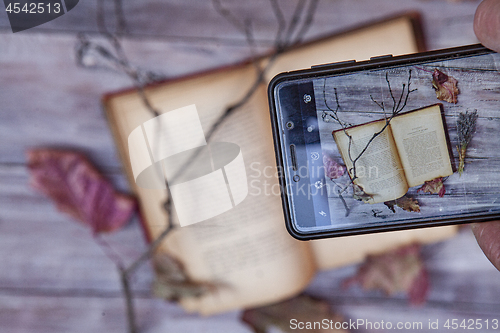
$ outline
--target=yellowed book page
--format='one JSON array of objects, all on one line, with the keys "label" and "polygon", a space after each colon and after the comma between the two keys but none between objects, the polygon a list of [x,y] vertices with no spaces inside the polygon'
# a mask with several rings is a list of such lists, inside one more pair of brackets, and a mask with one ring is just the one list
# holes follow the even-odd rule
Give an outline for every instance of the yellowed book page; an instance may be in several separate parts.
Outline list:
[{"label": "yellowed book page", "polygon": [[453,172],[449,154],[447,141],[442,119],[440,103],[423,109],[406,113],[393,118],[391,122],[391,126],[402,164],[404,168],[407,181],[410,187],[416,186],[439,177],[445,177],[451,175]]},{"label": "yellowed book page", "polygon": [[454,236],[457,231],[457,226],[446,226],[423,229],[418,229],[353,236],[330,239],[318,240],[310,242],[315,255],[318,268],[324,270],[361,262],[370,254],[379,254],[396,248],[399,246],[415,243],[420,243],[424,244],[438,242]]},{"label": "yellowed book page", "polygon": [[401,17],[391,20],[382,22],[365,29],[360,29],[340,35],[334,39],[328,39],[314,43],[308,46],[290,50],[284,54],[280,55],[277,61],[272,64],[266,76],[269,80],[278,73],[292,70],[310,68],[310,66],[354,59],[357,60],[367,60],[373,56],[390,54],[395,55],[399,55],[418,52],[417,43],[411,20],[407,17]]},{"label": "yellowed book page", "polygon": [[[275,162],[265,87],[263,84],[250,101],[222,125],[211,141],[225,141],[238,144],[241,149],[246,168],[249,186],[249,193],[245,200],[233,209],[207,221],[177,229],[167,240],[161,250],[171,252],[182,261],[191,277],[196,280],[213,282],[221,286],[215,293],[200,298],[181,302],[186,309],[208,314],[244,307],[249,307],[277,301],[296,294],[306,286],[316,271],[308,243],[299,242],[290,237],[285,229],[277,179],[274,173]],[[205,133],[227,106],[241,98],[253,80],[255,74],[252,65],[230,71],[211,74],[148,89],[147,93],[155,107],[164,113],[192,103],[196,105]],[[111,102],[111,108],[116,111],[116,120],[121,142],[125,142],[128,135],[135,127],[152,117],[144,107],[136,94],[122,95]],[[142,210],[149,228],[155,238],[166,226],[166,217],[161,207],[166,195],[163,191],[143,189],[136,187]]]},{"label": "yellowed book page", "polygon": [[[396,199],[404,195],[408,189],[403,169],[400,162],[397,149],[392,134],[390,126],[386,126],[386,121],[382,120],[350,128],[343,131],[335,131],[334,137],[345,164],[354,183],[362,188],[365,193],[372,197],[366,201],[370,204],[388,201]],[[379,134],[374,138],[377,133]]]}]

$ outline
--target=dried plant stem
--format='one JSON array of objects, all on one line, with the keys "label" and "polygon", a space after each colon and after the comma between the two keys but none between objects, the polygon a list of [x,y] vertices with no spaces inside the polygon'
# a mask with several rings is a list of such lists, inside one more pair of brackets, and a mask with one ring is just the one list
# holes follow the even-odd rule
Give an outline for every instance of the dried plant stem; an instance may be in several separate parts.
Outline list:
[{"label": "dried plant stem", "polygon": [[457,146],[459,157],[459,165],[458,170],[460,177],[464,171],[465,163],[466,151],[469,144],[475,131],[477,119],[477,110],[470,112],[468,111],[460,113],[457,122],[457,129],[459,146]]}]

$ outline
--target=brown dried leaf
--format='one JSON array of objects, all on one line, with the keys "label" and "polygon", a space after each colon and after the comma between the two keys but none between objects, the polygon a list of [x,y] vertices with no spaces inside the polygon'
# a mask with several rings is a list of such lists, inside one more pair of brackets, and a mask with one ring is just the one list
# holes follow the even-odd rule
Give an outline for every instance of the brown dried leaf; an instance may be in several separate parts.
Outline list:
[{"label": "brown dried leaf", "polygon": [[158,254],[153,257],[153,263],[156,273],[156,279],[153,283],[152,289],[154,294],[158,297],[171,301],[177,301],[183,298],[199,297],[215,289],[215,285],[207,283],[194,281],[187,275],[183,266],[180,262],[171,256],[164,253],[162,254]]},{"label": "brown dried leaf", "polygon": [[425,193],[436,194],[436,193],[440,196],[438,197],[443,197],[445,193],[445,188],[442,177],[438,177],[433,180],[429,181],[427,181],[416,191],[418,192],[422,191]]},{"label": "brown dried leaf", "polygon": [[393,295],[399,292],[406,292],[411,304],[420,304],[424,302],[428,293],[429,287],[429,281],[427,272],[420,253],[420,244],[410,244],[379,255],[368,256],[365,261],[358,269],[356,275],[344,281],[344,287],[348,287],[353,284],[359,284],[366,290],[382,290],[388,295]]},{"label": "brown dried leaf", "polygon": [[433,78],[432,83],[434,90],[435,88],[437,99],[456,104],[458,100],[457,101],[457,97],[459,93],[459,89],[457,87],[457,80],[452,77],[447,75],[436,68],[432,75]]},{"label": "brown dried leaf", "polygon": [[370,201],[373,197],[372,195],[366,193],[361,185],[353,184],[353,197],[355,200],[362,201],[366,203]]},{"label": "brown dried leaf", "polygon": [[325,171],[325,177],[328,178],[332,179],[336,179],[340,177],[344,174],[346,169],[345,166],[341,165],[338,163],[331,157],[324,153],[323,158],[323,163]]},{"label": "brown dried leaf", "polygon": [[[278,328],[283,332],[308,332],[312,333],[329,332],[348,332],[347,330],[335,329],[335,323],[344,321],[341,316],[332,312],[328,303],[324,301],[314,299],[305,295],[301,295],[286,301],[271,305],[247,310],[242,315],[242,321],[250,325],[255,333],[266,333],[272,327]],[[295,319],[299,322],[306,323],[322,322],[324,319],[328,319],[328,327],[312,327],[304,326],[304,329],[299,329],[298,324],[295,328],[292,324],[291,319]]]},{"label": "brown dried leaf", "polygon": [[74,152],[46,149],[38,149],[27,151],[28,166],[31,177],[30,181],[31,185],[51,198],[56,204],[59,210],[69,214],[76,219],[91,227],[94,233],[109,232],[119,229],[127,223],[136,208],[135,200],[128,196],[115,192],[111,184],[106,180],[102,176],[83,155]]},{"label": "brown dried leaf", "polygon": [[420,207],[418,202],[416,199],[409,197],[405,195],[405,196],[402,197],[395,200],[388,201],[383,203],[389,208],[389,209],[395,213],[395,206],[397,206],[408,212],[420,212]]},{"label": "brown dried leaf", "polygon": [[394,213],[396,213],[395,207],[396,203],[396,201],[394,200],[390,200],[392,201],[387,201],[383,203]]}]

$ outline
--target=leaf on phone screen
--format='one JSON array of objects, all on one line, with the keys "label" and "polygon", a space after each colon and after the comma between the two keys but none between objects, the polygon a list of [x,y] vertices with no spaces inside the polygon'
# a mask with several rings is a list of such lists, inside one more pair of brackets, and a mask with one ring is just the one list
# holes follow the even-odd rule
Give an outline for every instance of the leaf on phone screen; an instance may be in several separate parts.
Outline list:
[{"label": "leaf on phone screen", "polygon": [[[332,312],[329,304],[325,301],[317,300],[305,295],[300,295],[286,301],[262,307],[247,310],[243,312],[241,320],[249,325],[255,333],[263,333],[270,332],[271,328],[278,329],[282,332],[309,332],[313,333],[328,332],[348,332],[347,330],[337,329],[332,325],[326,328],[312,326],[314,322],[321,322],[325,319],[334,323],[344,321],[341,316]],[[293,326],[291,319],[296,319],[296,323],[303,322],[304,324],[303,330]],[[310,326],[306,326],[308,322]]]},{"label": "leaf on phone screen", "polygon": [[381,290],[390,296],[400,292],[406,292],[411,304],[420,304],[425,302],[429,289],[429,281],[428,274],[421,256],[419,243],[403,246],[379,255],[371,255],[367,257],[364,263],[360,265],[355,275],[347,279],[343,282],[343,287],[348,287],[354,284],[359,284],[366,290]]},{"label": "leaf on phone screen", "polygon": [[342,165],[338,163],[331,157],[326,154],[323,154],[323,163],[325,171],[325,177],[331,179],[336,179],[344,175],[346,168]]},{"label": "leaf on phone screen", "polygon": [[389,208],[389,209],[395,213],[396,212],[395,207],[396,206],[397,206],[406,211],[411,212],[420,212],[420,208],[419,204],[417,200],[406,195],[402,197],[395,200],[387,201],[383,203]]},{"label": "leaf on phone screen", "polygon": [[445,193],[445,186],[443,182],[443,178],[442,177],[438,177],[433,180],[429,181],[427,181],[416,191],[419,192],[421,191],[425,193],[436,194],[436,193],[440,196],[438,197],[443,197]]},{"label": "leaf on phone screen", "polygon": [[373,197],[372,195],[366,193],[361,185],[353,184],[353,198],[359,201],[362,201],[366,203],[370,201]]},{"label": "leaf on phone screen", "polygon": [[156,254],[153,258],[153,263],[156,273],[156,278],[152,286],[153,293],[158,297],[171,301],[177,301],[183,298],[199,297],[215,289],[215,285],[207,283],[194,281],[188,277],[182,264],[170,255],[162,253],[163,254]]},{"label": "leaf on phone screen", "polygon": [[91,227],[94,233],[109,232],[119,229],[127,223],[136,208],[135,200],[128,196],[115,192],[112,186],[91,164],[83,155],[74,152],[46,149],[36,149],[27,152],[28,165],[31,185],[51,198],[55,203],[58,209],[70,215],[76,219]]},{"label": "leaf on phone screen", "polygon": [[457,80],[454,78],[444,73],[437,69],[435,69],[432,75],[432,85],[436,92],[436,97],[440,100],[456,104],[457,102],[457,97],[459,93],[459,89],[457,87]]}]

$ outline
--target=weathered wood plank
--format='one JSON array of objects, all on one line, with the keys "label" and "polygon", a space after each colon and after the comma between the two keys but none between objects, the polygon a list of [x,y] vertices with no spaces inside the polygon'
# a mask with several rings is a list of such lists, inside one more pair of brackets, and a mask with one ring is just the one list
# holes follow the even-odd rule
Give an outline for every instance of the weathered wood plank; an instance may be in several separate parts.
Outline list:
[{"label": "weathered wood plank", "polygon": [[[119,292],[121,288],[118,275],[115,266],[93,239],[90,229],[57,210],[50,200],[30,187],[28,183],[28,174],[25,166],[0,166],[0,257],[2,261],[0,272],[0,288],[38,289],[46,292],[68,290],[75,292]],[[129,262],[140,255],[146,247],[140,226],[136,217],[128,226],[118,232],[103,237],[120,253],[125,262]],[[147,264],[135,275],[134,290],[148,290],[153,277],[150,266]],[[123,190],[127,188],[125,179],[120,175],[113,175],[111,178],[115,186]]]},{"label": "weathered wood plank", "polygon": [[[392,14],[410,10],[418,10],[424,13],[425,30],[431,49],[467,44],[476,42],[472,27],[473,17],[478,1],[451,2],[447,1],[424,1],[412,0],[395,2],[391,0],[380,0],[376,2],[368,0],[359,0],[354,4],[348,0],[339,0],[335,1],[320,1],[314,22],[306,38],[343,30],[370,21],[380,19]],[[150,0],[138,2],[130,1],[123,1],[123,9],[130,34],[140,38],[147,36],[172,40],[181,40],[187,43],[197,43],[203,39],[221,43],[243,45],[245,36],[214,11],[211,1],[199,1],[193,0],[183,1],[175,0],[159,3]],[[258,43],[269,45],[276,34],[277,24],[268,0],[261,0],[243,3],[234,0],[221,1],[228,8],[234,11],[235,16],[242,19],[251,19],[255,37]],[[81,3],[66,15],[31,30],[31,31],[48,32],[58,31],[67,32],[97,32],[96,17],[97,0],[90,0]],[[115,25],[112,2],[105,2],[105,12],[109,28],[113,29]],[[287,18],[291,17],[296,1],[278,1]],[[6,15],[0,15],[0,27],[8,31],[9,25]]]},{"label": "weathered wood plank", "polygon": [[[24,151],[30,147],[45,146],[68,147],[88,153],[94,161],[105,169],[116,169],[121,167],[100,102],[102,95],[108,92],[130,87],[132,82],[122,74],[112,72],[87,70],[76,66],[74,52],[76,36],[56,34],[49,35],[0,33],[0,65],[2,69],[0,77],[2,109],[0,113],[0,141],[4,143],[0,147],[0,163],[16,163],[21,164],[25,162]],[[193,45],[185,45],[174,43],[161,43],[156,41],[128,40],[123,43],[131,62],[141,67],[159,71],[168,77],[177,76],[240,61],[248,56],[248,49],[244,47],[223,46],[204,43]]]},{"label": "weathered wood plank", "polygon": [[[468,227],[464,227],[457,236],[444,242],[423,246],[423,258],[428,269],[431,285],[426,308],[432,308],[450,311],[463,309],[464,313],[495,314],[499,311],[498,307],[500,278],[498,272],[483,254],[477,244],[473,235]],[[349,266],[344,268],[319,273],[307,290],[314,295],[321,296],[326,295],[333,302],[337,301],[342,305],[348,305],[356,302],[367,304],[368,300],[363,298],[376,298],[384,295],[379,291],[363,292],[360,287],[353,287],[346,289],[341,287],[343,280],[355,274],[357,266]],[[381,308],[390,307],[392,301],[405,298],[404,294],[397,294],[390,298],[380,300]],[[418,312],[418,308],[412,307],[408,314]]]},{"label": "weathered wood plank", "polygon": [[[127,331],[124,303],[121,298],[89,297],[49,297],[29,296],[19,297],[1,293],[0,298],[0,331],[5,332],[19,333],[26,332],[53,333],[64,332],[85,333],[92,332],[116,332],[122,333]],[[238,313],[234,312],[210,317],[204,317],[188,314],[179,307],[157,299],[142,298],[135,301],[138,325],[140,332],[169,332],[173,333],[184,332],[228,332],[243,333],[249,332],[248,328],[238,321]]]}]

